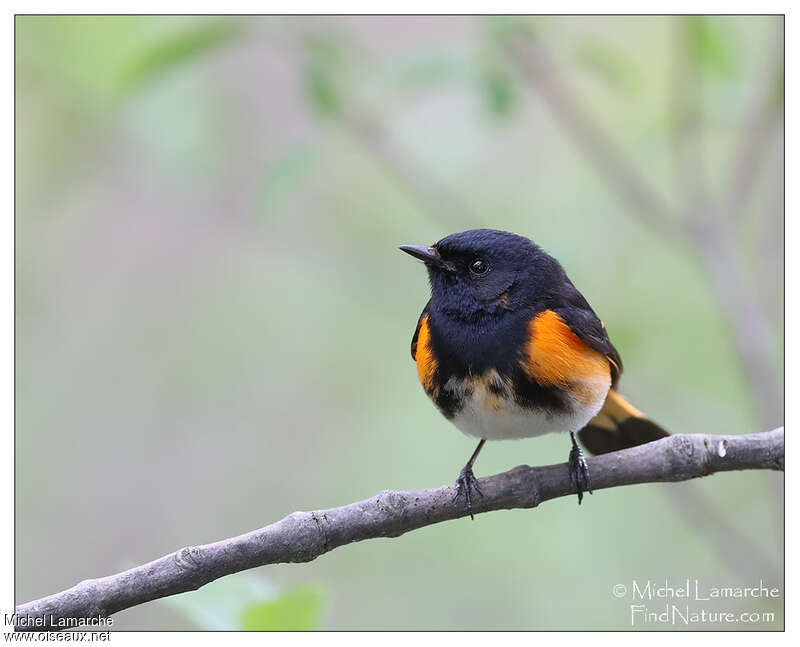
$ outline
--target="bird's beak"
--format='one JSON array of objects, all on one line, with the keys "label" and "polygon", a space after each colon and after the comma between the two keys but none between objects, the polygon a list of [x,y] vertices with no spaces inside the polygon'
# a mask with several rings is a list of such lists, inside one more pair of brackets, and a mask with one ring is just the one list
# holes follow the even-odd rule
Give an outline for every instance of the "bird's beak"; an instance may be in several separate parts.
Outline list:
[{"label": "bird's beak", "polygon": [[399,249],[416,258],[421,260],[427,264],[436,267],[449,271],[453,268],[451,265],[443,260],[435,247],[412,245],[400,245]]}]

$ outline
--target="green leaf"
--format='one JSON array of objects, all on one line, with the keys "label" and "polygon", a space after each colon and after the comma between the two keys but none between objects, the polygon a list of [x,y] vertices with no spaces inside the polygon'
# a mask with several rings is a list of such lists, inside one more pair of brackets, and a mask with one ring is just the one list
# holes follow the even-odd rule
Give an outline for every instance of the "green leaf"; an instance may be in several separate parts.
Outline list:
[{"label": "green leaf", "polygon": [[502,118],[506,117],[510,114],[515,102],[515,91],[510,76],[503,70],[496,66],[491,66],[482,77],[482,83],[485,100],[491,114],[498,118]]},{"label": "green leaf", "polygon": [[238,22],[222,21],[205,22],[166,37],[148,48],[132,62],[120,77],[119,87],[123,91],[129,91],[179,65],[208,53],[231,40],[240,30]]},{"label": "green leaf", "polygon": [[710,71],[726,77],[735,77],[739,71],[739,62],[736,55],[736,46],[730,33],[725,27],[723,19],[717,17],[695,16],[686,16],[681,19],[687,46],[691,57],[695,63]]},{"label": "green leaf", "polygon": [[82,115],[94,116],[108,108],[116,95],[120,75],[141,50],[150,37],[150,23],[143,16],[22,16],[17,19],[17,56],[20,78],[44,83],[50,92],[58,91],[58,97],[51,109],[65,107]]},{"label": "green leaf", "polygon": [[337,115],[340,110],[340,96],[330,67],[318,61],[312,61],[306,65],[305,74],[306,85],[312,104],[323,114],[331,116]]},{"label": "green leaf", "polygon": [[343,70],[342,54],[337,44],[328,38],[316,36],[308,40],[306,49],[308,57],[304,67],[304,78],[307,91],[312,104],[321,114],[328,116],[339,116],[341,109],[341,85]]},{"label": "green leaf", "polygon": [[490,114],[495,118],[500,120],[508,117],[515,106],[517,98],[517,94],[512,75],[509,73],[507,61],[504,50],[507,46],[507,42],[520,32],[523,24],[514,18],[495,17],[485,22],[485,31],[484,46],[479,54],[477,65],[479,72],[478,77],[479,89]]},{"label": "green leaf", "polygon": [[322,594],[318,590],[307,587],[301,587],[292,590],[274,600],[253,605],[245,609],[241,615],[241,629],[251,631],[308,631],[316,628],[322,602]]},{"label": "green leaf", "polygon": [[195,591],[161,599],[161,603],[176,610],[186,617],[197,627],[204,630],[230,631],[239,629],[242,610],[257,604],[266,599],[274,599],[277,593],[276,589],[270,582],[252,573],[241,573],[235,575],[219,579]]}]

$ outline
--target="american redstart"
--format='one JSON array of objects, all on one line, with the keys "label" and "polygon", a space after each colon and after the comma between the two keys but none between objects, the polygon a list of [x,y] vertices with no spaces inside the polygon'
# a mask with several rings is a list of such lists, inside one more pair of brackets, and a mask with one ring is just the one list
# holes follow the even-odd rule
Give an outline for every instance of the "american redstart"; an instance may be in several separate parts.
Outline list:
[{"label": "american redstart", "polygon": [[572,444],[568,463],[571,482],[581,503],[584,491],[592,492],[589,471],[575,435],[591,453],[599,454],[631,447],[668,436],[667,432],[644,416],[616,391],[623,364],[602,323],[581,293],[574,286],[558,261],[527,238],[503,231],[480,229],[453,234],[430,246],[403,245],[399,249],[426,263],[432,296],[420,315],[411,344],[411,354],[416,362],[419,380],[439,411],[461,431],[481,440],[458,476],[456,497],[464,496],[467,509],[472,517],[472,490],[481,495],[472,467],[486,440],[511,439],[537,436],[551,432],[569,432]]}]

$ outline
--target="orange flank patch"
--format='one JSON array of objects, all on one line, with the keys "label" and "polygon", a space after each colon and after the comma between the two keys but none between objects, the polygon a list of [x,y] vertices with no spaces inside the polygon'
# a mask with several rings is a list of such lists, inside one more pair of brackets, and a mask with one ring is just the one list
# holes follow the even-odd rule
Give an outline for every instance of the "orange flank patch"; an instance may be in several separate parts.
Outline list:
[{"label": "orange flank patch", "polygon": [[605,397],[610,381],[610,366],[608,358],[588,346],[575,335],[559,315],[549,309],[538,314],[529,324],[529,337],[524,358],[522,364],[528,375],[542,386],[557,386],[571,391],[578,400],[588,402],[596,399],[600,393]]},{"label": "orange flank patch", "polygon": [[420,381],[427,392],[431,393],[435,391],[434,376],[437,367],[437,363],[432,350],[430,340],[430,333],[428,323],[428,316],[426,315],[420,324],[415,352],[418,375]]}]

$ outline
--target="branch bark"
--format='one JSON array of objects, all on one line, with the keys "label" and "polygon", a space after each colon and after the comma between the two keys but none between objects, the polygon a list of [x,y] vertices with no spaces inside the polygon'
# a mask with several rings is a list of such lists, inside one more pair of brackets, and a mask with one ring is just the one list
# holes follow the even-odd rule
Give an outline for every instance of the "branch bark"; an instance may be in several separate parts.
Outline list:
[{"label": "branch bark", "polygon": [[[433,489],[414,491],[384,491],[366,500],[327,510],[293,513],[278,522],[240,536],[204,545],[187,547],[148,563],[108,577],[85,580],[70,589],[17,607],[15,623],[17,630],[63,628],[65,620],[100,618],[152,600],[193,590],[221,577],[267,564],[307,562],[346,544],[381,537],[396,537],[418,528],[467,516],[462,501],[454,501],[455,486],[449,485]],[[769,432],[746,435],[678,435],[633,448],[588,459],[594,490],[644,483],[682,481],[723,471],[754,469],[784,470],[784,432],[782,427]],[[504,473],[480,479],[483,496],[473,503],[476,514],[503,509],[534,508],[543,502],[575,493],[565,464],[538,467],[520,466]]]}]

